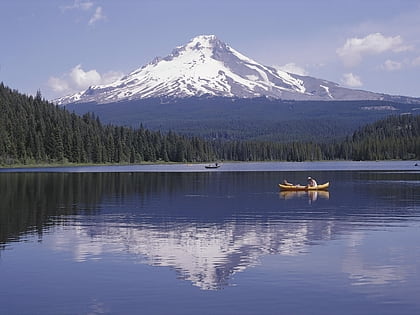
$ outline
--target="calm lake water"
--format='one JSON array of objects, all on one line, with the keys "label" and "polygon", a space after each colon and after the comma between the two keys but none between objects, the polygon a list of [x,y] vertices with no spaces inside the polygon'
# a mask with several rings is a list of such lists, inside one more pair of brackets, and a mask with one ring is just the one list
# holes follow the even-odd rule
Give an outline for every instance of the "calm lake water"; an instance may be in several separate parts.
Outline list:
[{"label": "calm lake water", "polygon": [[[218,170],[206,170],[203,165],[157,165],[0,170],[0,314],[420,314],[420,168],[409,162],[224,163]],[[319,183],[329,181],[331,186],[328,192],[309,193],[286,193],[278,191],[278,183],[283,180],[305,184],[307,176],[315,177]]]}]

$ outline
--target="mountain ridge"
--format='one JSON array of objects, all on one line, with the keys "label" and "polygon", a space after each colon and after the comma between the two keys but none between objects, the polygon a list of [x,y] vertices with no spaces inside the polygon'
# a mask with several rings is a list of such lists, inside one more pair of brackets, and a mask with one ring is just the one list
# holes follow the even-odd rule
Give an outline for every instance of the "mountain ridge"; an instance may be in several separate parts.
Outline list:
[{"label": "mountain ridge", "polygon": [[151,98],[165,98],[212,97],[249,98],[262,97],[290,100],[400,100],[412,100],[413,98],[388,95],[366,91],[344,88],[333,82],[308,76],[301,76],[263,65],[237,51],[213,35],[201,35],[194,38],[184,45],[176,47],[167,57],[155,57],[152,61],[110,84],[92,86],[84,91],[57,99],[53,102],[60,105],[91,102],[100,103],[112,103],[122,101]]}]

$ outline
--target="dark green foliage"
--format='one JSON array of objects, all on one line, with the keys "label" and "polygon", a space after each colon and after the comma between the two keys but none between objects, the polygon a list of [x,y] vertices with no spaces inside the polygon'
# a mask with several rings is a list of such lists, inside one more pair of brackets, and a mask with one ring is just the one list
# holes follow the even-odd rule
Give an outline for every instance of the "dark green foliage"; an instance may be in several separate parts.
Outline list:
[{"label": "dark green foliage", "polygon": [[321,139],[317,142],[313,141],[276,142],[258,141],[221,141],[215,142],[214,147],[216,154],[219,159],[247,161],[273,160],[288,161],[343,160],[379,160],[402,159],[420,159],[420,115],[409,115],[391,116],[361,128],[344,141],[334,143],[332,142],[326,142]]},{"label": "dark green foliage", "polygon": [[376,160],[399,159],[420,159],[420,115],[400,115],[398,116],[392,116],[361,128],[357,131],[340,146],[341,151],[348,151],[345,153],[355,160]]},{"label": "dark green foliage", "polygon": [[311,142],[305,141],[283,142],[278,143],[274,142],[251,141],[239,141],[221,142],[215,145],[215,150],[220,159],[247,161],[268,160],[297,161],[330,160],[379,160],[402,159],[420,159],[420,115],[401,115],[391,116],[360,128],[344,141],[336,142],[326,142],[321,139]]},{"label": "dark green foliage", "polygon": [[6,87],[1,82],[0,87],[0,164],[4,165],[19,164],[54,163],[135,163],[146,161],[178,161],[182,162],[193,161],[207,161],[215,158],[211,144],[198,138],[191,138],[171,133],[163,134],[159,132],[153,132],[141,127],[137,129],[108,125],[102,125],[98,118],[88,112],[81,117],[62,108],[53,105],[42,99],[41,94],[37,93],[36,97],[23,95]]}]

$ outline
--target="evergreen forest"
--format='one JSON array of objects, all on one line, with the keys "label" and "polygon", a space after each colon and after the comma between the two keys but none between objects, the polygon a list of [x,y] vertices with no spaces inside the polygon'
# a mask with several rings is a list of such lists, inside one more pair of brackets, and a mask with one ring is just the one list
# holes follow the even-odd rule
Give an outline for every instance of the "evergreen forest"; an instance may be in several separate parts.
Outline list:
[{"label": "evergreen forest", "polygon": [[22,94],[0,83],[0,166],[17,165],[88,163],[135,163],[164,161],[169,162],[199,162],[231,160],[236,161],[267,161],[271,160],[282,161],[348,160],[420,159],[420,115],[402,115],[390,116],[359,129],[342,141],[330,142],[300,141],[291,142],[238,140],[232,141],[219,139],[211,140],[195,136],[188,136],[169,131],[152,131],[142,126],[138,128],[104,124],[93,113],[87,113],[80,116],[62,107],[56,106],[43,99],[39,91],[35,97]]}]

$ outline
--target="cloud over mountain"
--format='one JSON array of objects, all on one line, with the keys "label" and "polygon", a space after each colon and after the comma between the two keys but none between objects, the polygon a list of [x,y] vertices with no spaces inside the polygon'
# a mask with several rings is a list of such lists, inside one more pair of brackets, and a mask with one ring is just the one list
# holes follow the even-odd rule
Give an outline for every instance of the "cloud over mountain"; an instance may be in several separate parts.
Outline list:
[{"label": "cloud over mountain", "polygon": [[95,69],[85,71],[80,64],[74,67],[68,72],[59,77],[50,77],[48,81],[48,85],[53,91],[58,92],[65,94],[75,93],[90,86],[100,84],[108,84],[120,78],[123,74],[119,72],[113,71],[109,71],[105,73],[101,74]]},{"label": "cloud over mountain", "polygon": [[355,88],[356,87],[361,87],[363,84],[359,76],[352,73],[344,73],[342,79],[342,83],[347,86]]}]

